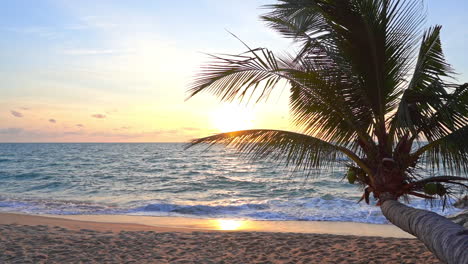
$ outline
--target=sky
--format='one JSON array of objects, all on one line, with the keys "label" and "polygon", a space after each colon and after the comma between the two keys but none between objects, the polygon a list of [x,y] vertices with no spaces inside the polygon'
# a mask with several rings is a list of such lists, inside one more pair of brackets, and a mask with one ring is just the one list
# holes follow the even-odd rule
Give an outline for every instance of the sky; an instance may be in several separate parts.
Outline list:
[{"label": "sky", "polygon": [[[253,128],[291,129],[288,107],[288,89],[282,84],[266,103],[246,106],[222,103],[213,95],[203,94],[187,100],[187,89],[200,67],[209,60],[205,53],[222,53],[235,54],[245,51],[243,45],[228,32],[233,33],[253,47],[266,47],[280,54],[294,49],[293,45],[265,26],[257,17],[266,11],[260,7],[274,0],[180,0],[176,1],[156,0],[95,0],[91,1],[51,0],[4,0],[0,9],[0,93],[0,142],[185,142],[191,139],[225,131]],[[458,73],[457,82],[468,82],[468,57],[465,46],[468,41],[468,29],[465,24],[468,1],[456,0],[427,0],[427,25],[441,24],[443,47],[447,58]]]}]

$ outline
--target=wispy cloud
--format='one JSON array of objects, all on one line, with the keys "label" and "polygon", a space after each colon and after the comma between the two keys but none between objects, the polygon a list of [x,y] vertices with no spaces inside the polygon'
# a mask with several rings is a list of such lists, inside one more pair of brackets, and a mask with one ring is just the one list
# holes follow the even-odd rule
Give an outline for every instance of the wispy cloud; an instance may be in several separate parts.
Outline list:
[{"label": "wispy cloud", "polygon": [[191,127],[186,127],[182,128],[183,130],[190,131],[199,131],[200,129],[201,128]]},{"label": "wispy cloud", "polygon": [[108,18],[101,16],[83,16],[85,17],[81,17],[81,21],[84,23],[80,25],[83,27],[85,26],[100,29],[109,29],[114,28],[118,26],[118,24],[113,22]]},{"label": "wispy cloud", "polygon": [[17,135],[21,133],[22,131],[23,133],[23,129],[19,128],[2,128],[4,129],[0,129],[0,134],[5,135]]},{"label": "wispy cloud", "polygon": [[89,26],[82,24],[71,24],[64,26],[64,29],[67,30],[85,30],[90,28]]},{"label": "wispy cloud", "polygon": [[67,136],[81,135],[85,134],[83,132],[79,131],[67,131],[62,133],[64,134],[62,135]]},{"label": "wispy cloud", "polygon": [[52,141],[56,140],[60,138],[67,138],[79,135],[83,135],[86,133],[79,131],[66,131],[62,132],[41,130],[37,130],[33,129],[33,130],[14,127],[6,128],[0,129],[0,140],[7,142],[20,142],[43,141]]},{"label": "wispy cloud", "polygon": [[58,122],[54,119],[49,119],[48,121],[51,123],[55,123]]},{"label": "wispy cloud", "polygon": [[8,128],[0,128],[0,141],[7,142],[41,142],[64,141],[73,141],[86,139],[86,141],[98,141],[100,142],[130,140],[138,140],[143,139],[147,141],[157,141],[159,136],[185,136],[180,130],[170,129],[163,129],[137,132],[119,131],[121,132],[102,131],[89,133],[83,130],[73,130],[73,129],[62,131],[55,131],[36,129],[26,129],[15,127]]},{"label": "wispy cloud", "polygon": [[106,115],[100,114],[93,114],[92,116],[93,118],[102,119],[106,118]]},{"label": "wispy cloud", "polygon": [[11,110],[10,113],[14,116],[19,118],[23,117],[23,114],[17,111]]},{"label": "wispy cloud", "polygon": [[105,111],[106,114],[111,114],[118,113],[119,110],[117,109],[111,109],[113,110]]},{"label": "wispy cloud", "polygon": [[112,129],[115,131],[117,131],[128,130],[132,128],[129,126],[123,126],[121,127]]},{"label": "wispy cloud", "polygon": [[85,126],[82,124],[76,124],[76,127],[80,127],[81,128]]},{"label": "wispy cloud", "polygon": [[112,20],[111,18],[107,18],[103,16],[81,16],[83,17],[79,17],[80,22],[79,23],[69,24],[62,27],[66,30],[80,31],[89,30],[96,30],[94,29],[102,30],[106,30],[116,28],[120,25],[116,23],[111,21]]},{"label": "wispy cloud", "polygon": [[28,26],[24,27],[8,27],[2,28],[3,30],[12,32],[20,34],[31,35],[36,35],[42,37],[49,38],[53,38],[57,36],[57,33],[55,29],[48,27],[31,26]]},{"label": "wispy cloud", "polygon": [[72,55],[116,55],[129,54],[133,52],[132,50],[118,49],[67,49],[62,51],[63,54]]},{"label": "wispy cloud", "polygon": [[119,138],[128,139],[135,138],[148,137],[164,135],[173,135],[180,134],[180,130],[170,129],[162,129],[158,130],[148,131],[143,132],[129,133],[122,132],[118,133],[104,132],[96,132],[88,134],[91,136],[103,137],[112,138]]}]

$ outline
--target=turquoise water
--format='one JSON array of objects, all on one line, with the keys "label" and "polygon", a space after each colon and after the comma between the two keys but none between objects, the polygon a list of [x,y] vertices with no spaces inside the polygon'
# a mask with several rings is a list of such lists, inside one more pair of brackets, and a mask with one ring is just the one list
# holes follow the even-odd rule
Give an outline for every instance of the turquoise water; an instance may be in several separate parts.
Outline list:
[{"label": "turquoise water", "polygon": [[[203,147],[184,150],[184,144],[175,143],[109,144],[65,144],[52,143],[48,144],[0,144],[0,211],[10,211],[40,214],[117,214],[163,216],[177,216],[207,218],[232,218],[266,220],[292,220],[349,221],[373,223],[387,223],[377,207],[357,202],[362,193],[358,188],[343,181],[346,160],[336,163],[333,170],[312,171],[309,178],[305,179],[303,172],[296,172],[267,160],[251,161],[243,160],[234,150],[221,147],[207,149]],[[452,214],[457,209],[451,208],[442,212],[440,207],[431,208],[424,200],[414,199],[410,205],[444,214]]]}]

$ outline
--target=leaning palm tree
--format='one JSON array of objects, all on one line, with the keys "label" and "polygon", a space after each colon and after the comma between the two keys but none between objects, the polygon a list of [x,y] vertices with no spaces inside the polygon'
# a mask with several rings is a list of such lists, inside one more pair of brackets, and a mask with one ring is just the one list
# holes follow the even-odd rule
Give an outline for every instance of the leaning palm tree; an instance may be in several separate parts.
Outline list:
[{"label": "leaning palm tree", "polygon": [[374,197],[386,218],[395,225],[419,238],[440,260],[449,263],[468,263],[468,232],[461,227],[434,213],[409,207],[397,201],[411,196],[444,201],[458,189],[468,188],[463,182],[468,179],[468,84],[458,85],[453,83],[454,72],[443,56],[440,38],[441,26],[436,26],[423,31],[424,8],[422,0],[281,0],[276,4],[267,6],[270,12],[260,18],[272,28],[296,43],[294,55],[276,56],[265,48],[251,48],[246,45],[247,52],[237,55],[213,55],[213,62],[203,67],[189,91],[191,97],[203,91],[211,92],[225,101],[233,100],[258,102],[267,98],[280,82],[286,81],[290,90],[290,108],[293,122],[300,133],[284,131],[259,129],[230,132],[193,140],[192,145],[203,143],[213,144],[222,143],[236,147],[251,158],[282,158],[288,164],[306,170],[332,165],[344,156],[348,158],[348,182],[362,186],[363,191],[362,200],[369,202],[370,194]]}]

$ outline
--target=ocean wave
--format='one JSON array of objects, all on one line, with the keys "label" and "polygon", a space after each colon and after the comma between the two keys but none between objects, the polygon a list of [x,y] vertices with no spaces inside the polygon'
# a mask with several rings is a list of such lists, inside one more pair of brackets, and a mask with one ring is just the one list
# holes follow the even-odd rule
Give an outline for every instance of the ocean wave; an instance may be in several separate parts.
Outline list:
[{"label": "ocean wave", "polygon": [[119,208],[109,205],[98,204],[82,201],[54,200],[40,199],[28,198],[24,199],[6,198],[0,198],[0,211],[7,212],[17,212],[37,214],[54,214],[61,215],[84,214],[110,214],[112,211],[119,212]]},{"label": "ocean wave", "polygon": [[20,180],[18,181],[25,180],[46,180],[51,178],[51,176],[42,174],[40,173],[33,172],[27,173],[20,173],[16,174],[10,173],[0,172],[0,179],[5,180],[11,179],[16,180]]},{"label": "ocean wave", "polygon": [[[389,223],[382,214],[379,207],[362,203],[358,203],[354,200],[335,198],[330,195],[326,195],[322,197],[285,200],[275,200],[265,201],[261,203],[251,203],[216,205],[183,205],[168,203],[154,203],[129,210],[125,214],[131,214],[161,216],[180,216],[210,218],[233,218],[257,220],[300,221],[340,221],[359,222],[379,224]],[[440,214],[444,215],[453,214],[459,210],[451,207],[444,210],[439,207],[433,207],[422,200],[417,200],[410,205],[417,208],[435,211]]]},{"label": "ocean wave", "polygon": [[[305,172],[283,167],[270,160],[245,161],[236,153],[228,148],[214,147],[208,150],[195,148],[184,151],[183,144],[93,144],[0,144],[0,210],[42,214],[128,214],[158,216],[174,216],[208,218],[231,218],[263,220],[334,221],[352,221],[374,223],[386,223],[378,207],[356,203],[363,192],[343,179],[346,171],[346,159],[334,163],[334,169],[314,170]],[[415,199],[410,205],[440,213],[440,207],[431,208],[421,200]],[[450,213],[450,209],[442,213]]]},{"label": "ocean wave", "polygon": [[[45,200],[36,200],[0,199],[0,211],[17,211],[29,213],[42,214],[74,215],[79,214],[110,214],[156,216],[173,216],[203,218],[219,218],[286,221],[340,221],[382,224],[388,223],[376,205],[359,204],[354,201],[344,199],[325,197],[316,197],[290,200],[272,200],[259,203],[241,203],[220,205],[216,204],[195,204],[189,205],[159,202],[153,203],[146,201],[136,201],[132,203],[147,203],[139,206],[123,206],[75,201]],[[438,212],[444,215],[456,213],[458,209],[450,208],[443,211],[439,207]],[[421,201],[412,204],[417,208],[428,209],[428,205]]]},{"label": "ocean wave", "polygon": [[32,186],[26,190],[29,191],[45,191],[49,192],[50,190],[57,189],[67,186],[62,182],[56,181],[52,181],[54,182],[49,182],[42,184]]}]

